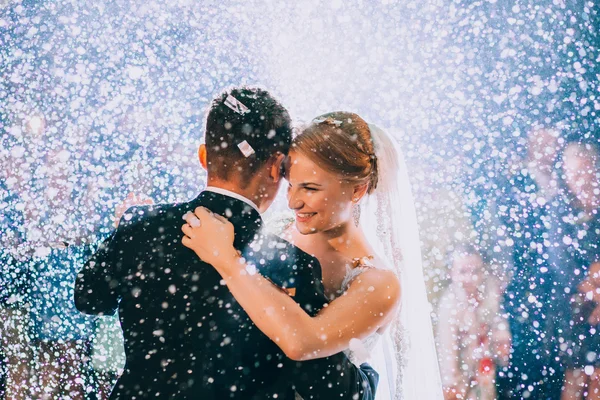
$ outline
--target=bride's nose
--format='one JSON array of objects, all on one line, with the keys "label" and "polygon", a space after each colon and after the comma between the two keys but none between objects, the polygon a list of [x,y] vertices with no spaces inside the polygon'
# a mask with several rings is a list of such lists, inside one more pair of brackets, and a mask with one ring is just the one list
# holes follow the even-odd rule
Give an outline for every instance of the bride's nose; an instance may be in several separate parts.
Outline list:
[{"label": "bride's nose", "polygon": [[289,193],[288,198],[288,207],[293,210],[301,209],[305,203],[300,199],[293,193]]}]

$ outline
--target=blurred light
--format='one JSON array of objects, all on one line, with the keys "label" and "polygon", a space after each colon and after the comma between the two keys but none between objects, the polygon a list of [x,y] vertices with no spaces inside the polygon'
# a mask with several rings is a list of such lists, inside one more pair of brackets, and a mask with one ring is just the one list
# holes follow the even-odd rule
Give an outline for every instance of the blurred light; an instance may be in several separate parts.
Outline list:
[{"label": "blurred light", "polygon": [[31,116],[27,124],[27,127],[30,133],[32,133],[36,135],[38,135],[42,133],[45,127],[45,121],[43,117],[38,115],[33,115],[35,116]]}]

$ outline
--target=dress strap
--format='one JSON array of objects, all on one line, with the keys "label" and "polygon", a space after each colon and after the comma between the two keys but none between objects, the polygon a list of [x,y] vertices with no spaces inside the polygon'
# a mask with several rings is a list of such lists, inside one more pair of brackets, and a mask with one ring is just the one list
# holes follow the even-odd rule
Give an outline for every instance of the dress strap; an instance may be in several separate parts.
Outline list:
[{"label": "dress strap", "polygon": [[373,263],[374,256],[370,255],[358,258],[354,258],[352,259],[353,267],[354,269],[359,268],[374,268],[375,266]]},{"label": "dress strap", "polygon": [[351,263],[352,267],[348,263],[346,266],[346,274],[342,282],[341,288],[337,292],[342,295],[348,288],[354,279],[367,270],[374,268],[376,268],[372,261],[375,258],[372,256],[366,256],[359,258],[353,258]]}]

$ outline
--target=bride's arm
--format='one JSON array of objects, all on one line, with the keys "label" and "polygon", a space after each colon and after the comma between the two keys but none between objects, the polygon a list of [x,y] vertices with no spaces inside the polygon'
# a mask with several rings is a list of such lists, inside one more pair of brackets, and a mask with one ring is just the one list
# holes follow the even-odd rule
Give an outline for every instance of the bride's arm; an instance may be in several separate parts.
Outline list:
[{"label": "bride's arm", "polygon": [[399,297],[399,285],[392,273],[384,271],[367,271],[354,281],[345,295],[338,298],[332,302],[314,317],[310,317],[293,299],[259,274],[252,275],[240,273],[245,264],[239,264],[239,258],[220,261],[216,268],[224,279],[230,291],[260,330],[278,345],[289,358],[300,361],[326,357],[347,349],[352,338],[363,339],[385,325],[397,306]]},{"label": "bride's arm", "polygon": [[389,322],[399,305],[400,293],[400,284],[395,275],[390,271],[372,269],[365,272],[355,279],[345,294],[330,303],[314,317],[309,316],[292,298],[259,274],[246,273],[246,263],[237,253],[233,247],[233,226],[223,218],[214,216],[204,209],[195,211],[201,221],[201,226],[183,225],[184,236],[182,243],[192,249],[206,262],[214,266],[225,281],[230,291],[259,329],[278,345],[289,358],[300,361],[326,357],[349,348],[349,343],[352,338],[362,339],[370,335]]}]

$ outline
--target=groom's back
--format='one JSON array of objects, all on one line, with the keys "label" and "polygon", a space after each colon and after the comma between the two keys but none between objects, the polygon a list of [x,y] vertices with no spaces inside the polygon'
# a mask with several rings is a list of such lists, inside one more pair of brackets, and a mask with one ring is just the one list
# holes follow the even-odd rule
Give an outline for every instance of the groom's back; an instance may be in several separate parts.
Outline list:
[{"label": "groom's back", "polygon": [[190,204],[137,208],[130,211],[134,214],[124,236],[120,290],[119,314],[124,335],[127,360],[125,371],[118,383],[112,398],[130,398],[134,396],[158,398],[223,398],[224,390],[230,391],[235,380],[228,369],[230,363],[240,358],[240,350],[232,340],[235,333],[244,328],[237,307],[231,307],[231,296],[215,269],[201,262],[195,254],[181,244],[182,215],[191,209]]},{"label": "groom's back", "polygon": [[[282,372],[281,365],[285,358],[280,349],[256,328],[231,294],[213,267],[201,262],[194,252],[181,245],[182,215],[200,205],[224,215],[233,212],[232,222],[236,228],[236,248],[247,248],[260,226],[260,215],[238,200],[231,199],[229,205],[224,196],[205,192],[190,203],[130,209],[123,219],[120,227],[106,245],[87,265],[116,265],[112,272],[106,269],[114,298],[118,303],[97,299],[94,303],[108,312],[117,304],[125,341],[126,366],[113,391],[110,399],[150,398],[213,399],[267,397],[262,390],[274,384]],[[316,293],[313,284],[314,278],[306,260],[302,259],[302,268],[293,269],[290,263],[297,259],[298,255],[289,253],[285,262],[278,261],[284,249],[276,248],[263,258],[268,260],[261,272],[282,286],[286,286],[289,279],[299,284],[303,282],[296,298],[303,305],[324,303],[322,292]],[[284,388],[288,393],[278,393],[278,398],[289,398],[289,390]],[[88,310],[80,298],[80,309]]]},{"label": "groom's back", "polygon": [[211,295],[220,279],[215,270],[202,264],[193,252],[181,245],[181,217],[187,210],[186,204],[131,209],[126,217],[131,219],[120,229],[118,252],[119,259],[115,264],[119,266],[114,277],[114,284],[120,300],[118,309],[125,341],[126,363],[124,372],[117,384],[111,398],[198,398],[186,396],[187,391],[192,388],[204,398],[211,398],[210,388],[204,386],[200,392],[198,386],[213,369],[212,357],[203,357],[202,345],[213,346],[216,338],[210,336],[211,326],[215,325],[211,318],[215,305],[210,301]]}]

